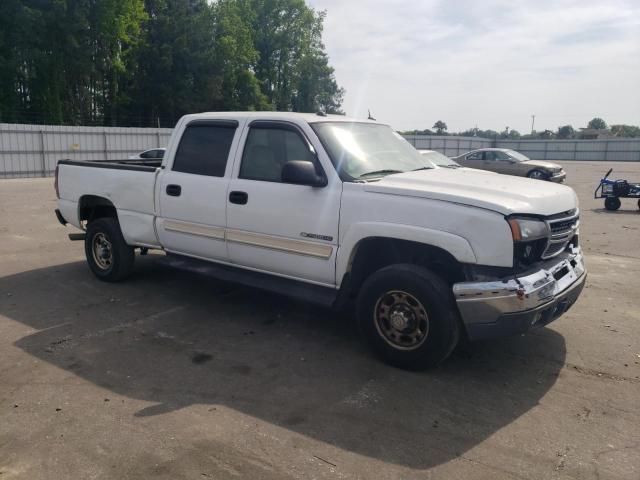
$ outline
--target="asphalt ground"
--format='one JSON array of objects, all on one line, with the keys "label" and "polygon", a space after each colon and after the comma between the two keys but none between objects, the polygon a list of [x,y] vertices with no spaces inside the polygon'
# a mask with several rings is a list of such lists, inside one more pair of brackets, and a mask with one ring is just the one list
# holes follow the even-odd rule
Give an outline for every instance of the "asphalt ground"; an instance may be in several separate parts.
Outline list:
[{"label": "asphalt ground", "polygon": [[360,341],[352,321],[346,316],[248,288],[161,266],[157,256],[138,257],[135,275],[123,284],[104,284],[93,277],[85,263],[82,243],[67,240],[71,228],[59,225],[53,214],[55,199],[52,178],[0,180],[0,480],[13,479],[299,479],[349,478],[506,479],[640,479],[640,215],[636,201],[626,200],[619,212],[607,212],[592,194],[599,178],[612,165],[616,176],[640,180],[640,163],[565,162],[569,182],[580,196],[582,213],[581,237],[589,268],[588,285],[572,310],[548,327],[523,336],[479,343],[459,351],[441,367],[425,372],[407,372],[388,367],[374,358]]}]

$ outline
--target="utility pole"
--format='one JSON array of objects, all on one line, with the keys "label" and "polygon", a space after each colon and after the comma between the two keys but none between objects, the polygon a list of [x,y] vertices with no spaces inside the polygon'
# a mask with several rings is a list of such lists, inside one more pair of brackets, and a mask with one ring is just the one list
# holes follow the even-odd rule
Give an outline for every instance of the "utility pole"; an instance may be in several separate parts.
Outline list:
[{"label": "utility pole", "polygon": [[536,114],[532,115],[532,119],[531,134],[533,134],[535,130],[534,131],[535,119],[536,115],[534,115]]}]

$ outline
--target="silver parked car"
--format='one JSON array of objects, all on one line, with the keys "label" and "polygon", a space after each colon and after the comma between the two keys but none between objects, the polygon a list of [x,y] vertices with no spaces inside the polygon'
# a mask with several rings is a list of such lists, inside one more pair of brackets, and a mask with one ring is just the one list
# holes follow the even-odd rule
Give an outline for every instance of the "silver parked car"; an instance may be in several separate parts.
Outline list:
[{"label": "silver parked car", "polygon": [[532,160],[520,153],[510,149],[488,148],[471,151],[452,159],[464,166],[473,168],[492,171],[503,174],[527,177],[542,180],[547,180],[555,182],[563,182],[567,176],[561,165],[546,161]]}]

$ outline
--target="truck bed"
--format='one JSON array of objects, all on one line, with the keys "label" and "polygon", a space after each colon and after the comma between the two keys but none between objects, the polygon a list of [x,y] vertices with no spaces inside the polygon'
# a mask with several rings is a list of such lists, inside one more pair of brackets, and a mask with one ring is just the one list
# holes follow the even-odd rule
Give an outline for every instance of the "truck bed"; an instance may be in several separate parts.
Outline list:
[{"label": "truck bed", "polygon": [[80,217],[80,206],[91,197],[101,197],[109,200],[116,209],[125,240],[132,245],[156,246],[158,243],[154,228],[155,208],[155,184],[161,160],[135,160],[85,161],[59,160],[58,165],[58,186],[60,198],[59,205],[62,214],[66,221],[82,229]]},{"label": "truck bed", "polygon": [[122,169],[141,171],[154,171],[162,165],[162,159],[134,159],[112,160],[97,160],[75,161],[67,159],[58,160],[58,165],[70,165],[99,168]]}]

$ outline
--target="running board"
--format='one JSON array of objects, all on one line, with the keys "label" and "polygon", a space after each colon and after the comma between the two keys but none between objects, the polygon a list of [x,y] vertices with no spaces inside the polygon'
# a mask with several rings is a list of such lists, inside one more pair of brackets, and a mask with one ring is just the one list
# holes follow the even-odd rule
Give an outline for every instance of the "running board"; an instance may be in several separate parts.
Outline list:
[{"label": "running board", "polygon": [[169,254],[165,257],[157,260],[161,264],[170,266],[177,269],[198,273],[218,279],[248,286],[287,296],[296,299],[330,308],[335,305],[338,291],[332,288],[315,285],[241,268],[218,264],[175,254]]}]

